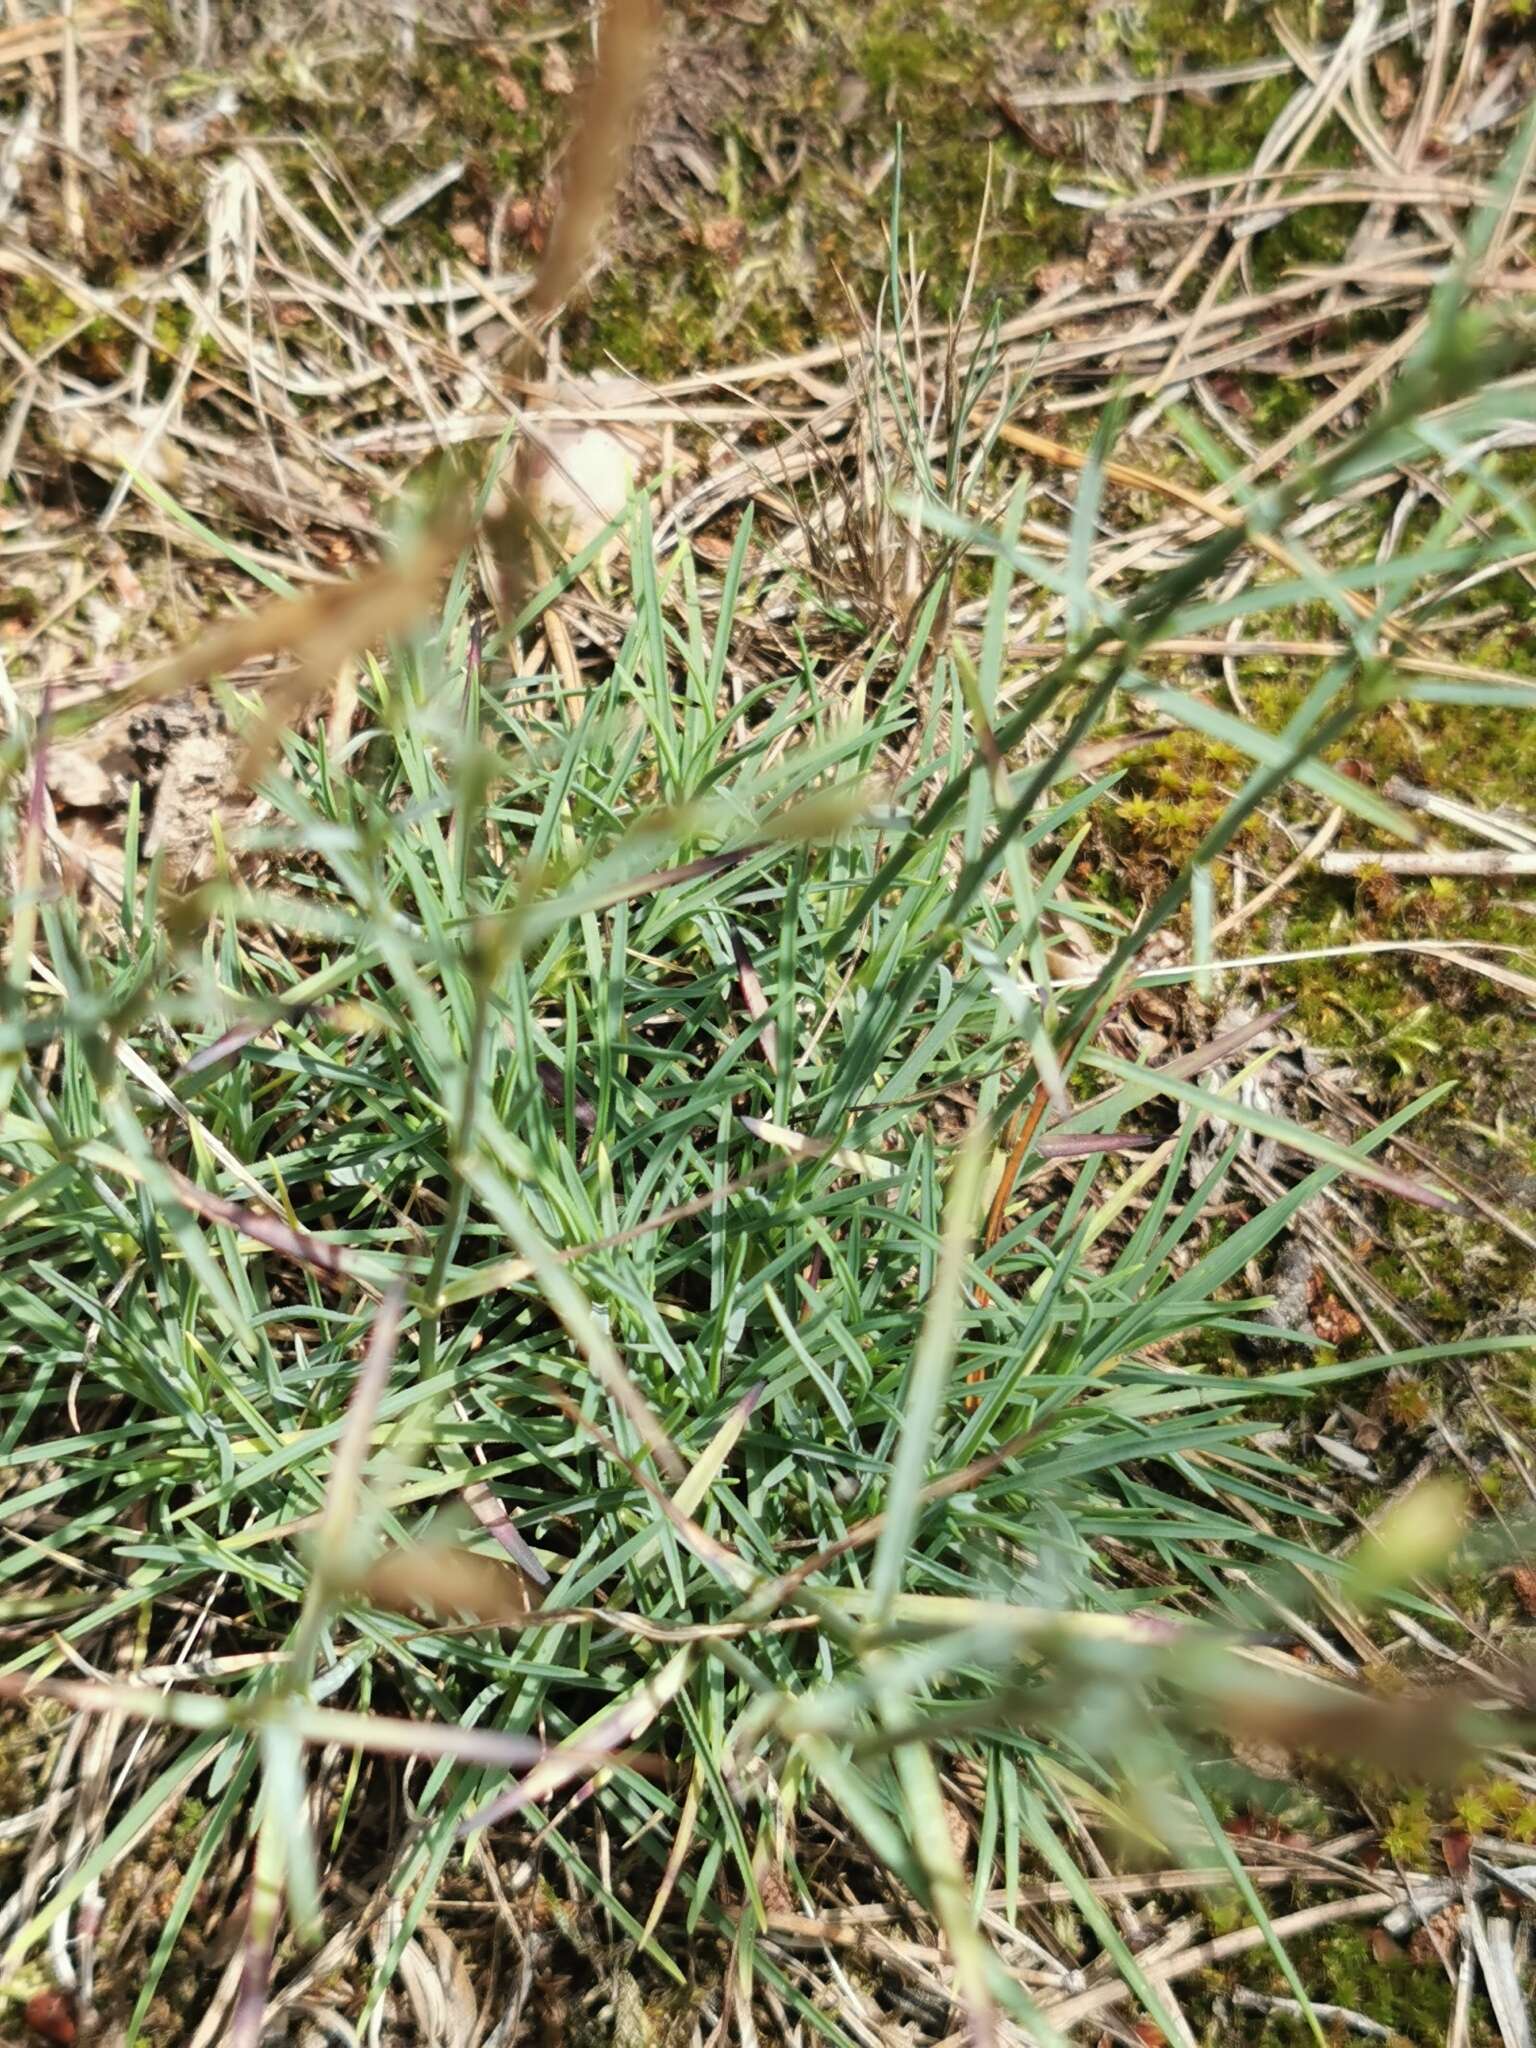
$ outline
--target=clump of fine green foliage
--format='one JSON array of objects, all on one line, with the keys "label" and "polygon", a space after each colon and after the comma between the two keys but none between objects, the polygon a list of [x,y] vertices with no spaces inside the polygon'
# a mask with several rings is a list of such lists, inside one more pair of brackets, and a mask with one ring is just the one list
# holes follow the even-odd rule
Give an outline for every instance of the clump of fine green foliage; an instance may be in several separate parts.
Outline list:
[{"label": "clump of fine green foliage", "polygon": [[[1191,906],[1199,974],[1213,863],[1269,795],[1294,776],[1387,826],[1392,811],[1319,758],[1364,710],[1409,695],[1501,702],[1499,691],[1398,675],[1328,568],[1306,564],[1304,594],[1332,604],[1351,652],[1321,671],[1282,732],[1264,733],[1142,673],[1146,649],[1224,618],[1211,584],[1254,533],[1276,533],[1315,496],[1476,436],[1507,406],[1505,345],[1445,305],[1377,421],[1113,610],[1088,580],[1099,473],[1086,472],[1065,572],[972,518],[969,473],[917,492],[935,572],[915,615],[830,702],[811,664],[729,701],[725,669],[754,612],[749,529],[707,593],[686,550],[660,558],[643,504],[632,522],[633,604],[613,663],[580,700],[508,662],[558,590],[481,644],[468,564],[429,629],[366,670],[360,726],[334,751],[323,725],[290,737],[257,849],[186,900],[130,848],[121,906],[102,915],[47,881],[30,796],[37,732],[12,737],[3,830],[16,879],[0,1058],[7,1513],[83,1569],[35,1595],[36,1547],[7,1556],[11,1672],[45,1679],[127,1624],[151,1664],[200,1610],[200,1651],[270,1652],[152,1698],[166,1738],[99,1845],[18,1931],[30,1951],[170,1799],[199,1798],[208,1815],[130,2018],[140,2028],[212,1859],[255,1827],[257,1878],[305,1934],[392,1754],[421,1752],[393,1872],[401,1947],[488,1801],[552,1821],[543,1844],[662,1978],[685,1983],[689,1935],[765,1927],[764,1871],[814,1911],[796,1819],[827,1802],[942,1921],[969,2006],[1001,2001],[1051,2040],[1050,2026],[976,1933],[975,1895],[1043,1863],[1154,2017],[1160,2000],[1076,1864],[1068,1803],[1167,1837],[1204,1831],[1260,1919],[1202,1778],[1152,1708],[1231,1685],[1219,1639],[1255,1613],[1224,1561],[1258,1576],[1324,1569],[1281,1459],[1254,1440],[1281,1405],[1393,1360],[1287,1364],[1263,1375],[1260,1417],[1240,1340],[1274,1334],[1237,1292],[1250,1262],[1338,1175],[1381,1179],[1386,1129],[1350,1149],[1257,1108],[1239,1089],[1117,1058],[1097,1033],[1148,939]],[[1085,782],[1072,750],[1134,695],[1250,764],[1197,848],[1130,928],[1070,890],[1074,858],[1116,775]],[[475,1486],[505,1511],[547,1619],[493,1628],[369,1599],[367,1565],[385,1547],[507,1557],[462,1503]],[[1007,606],[1020,577],[1065,588],[1073,621],[1060,661],[1005,703]],[[1298,1165],[1283,1201],[1225,1233],[1209,1217],[1244,1130],[1282,1142]],[[1005,1124],[1042,1086],[1054,1101],[997,1241],[977,1235]],[[594,1795],[632,1862],[620,1897],[561,1801],[618,1751]],[[1384,609],[1460,564],[1443,548],[1352,575]],[[748,1941],[743,1968],[829,2041],[850,2038],[798,1981]],[[971,1878],[948,1829],[939,1770],[965,1760],[980,1788]],[[943,638],[952,580],[981,562],[991,591],[978,646]],[[1056,986],[1046,941],[1075,921],[1105,964],[1090,986]],[[1108,1567],[1106,1542],[1152,1569],[1161,1628],[1146,1628],[1147,1586]],[[304,1820],[314,1754],[328,1755],[323,1840]],[[1490,502],[1491,548],[1529,545],[1513,507]],[[1199,1333],[1216,1368],[1170,1371],[1167,1345]],[[660,1922],[645,1917],[680,1829],[688,1836]],[[1214,1171],[1190,1171],[1197,1134],[1229,1133]],[[1138,1131],[1156,1143],[1129,1160],[1091,1141]]]}]

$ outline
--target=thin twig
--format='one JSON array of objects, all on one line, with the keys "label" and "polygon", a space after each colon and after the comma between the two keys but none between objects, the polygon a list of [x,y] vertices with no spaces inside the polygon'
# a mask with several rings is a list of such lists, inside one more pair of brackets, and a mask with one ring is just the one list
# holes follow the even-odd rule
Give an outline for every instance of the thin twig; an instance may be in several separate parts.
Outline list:
[{"label": "thin twig", "polygon": [[1536,851],[1536,828],[1520,818],[1506,813],[1480,811],[1471,805],[1421,788],[1400,776],[1393,776],[1385,783],[1383,794],[1410,809],[1416,809],[1511,852]]},{"label": "thin twig", "polygon": [[[1163,1981],[1174,1979],[1248,1953],[1264,1945],[1272,1938],[1286,1941],[1317,1928],[1349,1920],[1378,1916],[1388,1909],[1397,1893],[1396,1888],[1328,1902],[1273,1919],[1268,1929],[1252,1925],[1184,1949],[1148,1973],[1154,1988]],[[1116,1979],[1044,2008],[1052,2022],[1062,2029],[1132,1996],[1129,1986]]]},{"label": "thin twig", "polygon": [[1419,876],[1499,877],[1536,875],[1536,852],[1434,848],[1410,851],[1335,850],[1324,854],[1320,864],[1323,874],[1345,876],[1376,869],[1392,875]]},{"label": "thin twig", "polygon": [[1250,920],[1271,903],[1323,854],[1343,824],[1345,814],[1342,807],[1336,806],[1310,841],[1267,886],[1217,923],[1212,932],[1213,939],[1217,941]]},{"label": "thin twig", "polygon": [[[1310,2005],[1310,2017],[1327,2025],[1342,2027],[1347,2031],[1369,2039],[1392,2041],[1400,2038],[1393,2028],[1343,2006],[1313,2001]],[[1233,2004],[1240,2009],[1272,2015],[1279,2015],[1305,2020],[1309,2013],[1298,2000],[1264,1994],[1239,1986],[1232,1994]]]}]

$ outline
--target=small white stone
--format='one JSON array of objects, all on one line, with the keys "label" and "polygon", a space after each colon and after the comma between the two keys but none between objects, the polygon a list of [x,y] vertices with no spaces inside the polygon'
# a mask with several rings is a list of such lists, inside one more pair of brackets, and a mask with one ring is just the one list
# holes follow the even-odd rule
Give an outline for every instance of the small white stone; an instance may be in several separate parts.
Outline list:
[{"label": "small white stone", "polygon": [[[514,466],[514,481],[532,513],[570,552],[579,552],[612,522],[622,517],[632,497],[652,438],[645,429],[622,419],[563,417],[589,405],[595,414],[611,414],[646,400],[645,390],[622,378],[601,378],[582,383],[565,379],[554,391],[547,406],[529,417]],[[622,532],[616,532],[600,553],[600,564],[606,565],[622,543]]]}]

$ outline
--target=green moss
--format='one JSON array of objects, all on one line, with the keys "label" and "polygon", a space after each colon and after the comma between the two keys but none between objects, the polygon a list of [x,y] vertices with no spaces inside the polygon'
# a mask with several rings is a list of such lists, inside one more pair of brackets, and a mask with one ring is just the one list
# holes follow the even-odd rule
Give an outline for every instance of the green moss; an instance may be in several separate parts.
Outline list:
[{"label": "green moss", "polygon": [[941,46],[937,48],[922,24],[908,23],[905,9],[877,8],[859,52],[864,73],[871,85],[894,101],[925,92],[939,70],[954,68],[944,64]]},{"label": "green moss", "polygon": [[[1298,1004],[1298,1028],[1306,1041],[1366,1071],[1378,1102],[1397,1103],[1448,1078],[1456,1085],[1441,1114],[1416,1127],[1419,1140],[1489,1183],[1491,1193],[1517,1210],[1529,1210],[1535,1190],[1536,1140],[1516,1106],[1532,1101],[1536,1070],[1522,1016],[1499,985],[1426,952],[1390,951],[1309,960],[1285,975]],[[1304,878],[1291,893],[1288,917],[1271,942],[1299,952],[1378,942],[1390,947],[1473,940],[1527,951],[1533,933],[1508,884],[1489,880],[1399,879],[1370,871],[1348,879]],[[1536,779],[1536,722],[1514,710],[1412,704],[1396,705],[1360,723],[1333,755],[1379,789],[1395,774],[1448,795],[1469,796],[1486,809],[1507,803],[1526,810]],[[1392,1210],[1395,1224],[1416,1247],[1413,1262],[1387,1254],[1379,1275],[1414,1300],[1418,1311],[1457,1329],[1528,1294],[1533,1264],[1502,1232],[1458,1221],[1426,1233],[1421,1212]],[[1251,707],[1267,729],[1279,729],[1312,679],[1294,676],[1249,685]],[[1529,674],[1533,659],[1520,634],[1484,638],[1464,658]],[[1348,844],[1385,847],[1394,842],[1351,820]]]},{"label": "green moss", "polygon": [[[1103,829],[1114,858],[1127,866],[1133,878],[1153,866],[1168,869],[1184,864],[1226,808],[1233,785],[1241,778],[1242,764],[1237,752],[1186,731],[1177,731],[1146,746],[1129,759],[1118,800],[1104,820]],[[1263,837],[1265,828],[1255,820],[1245,830],[1249,840]]]},{"label": "green moss", "polygon": [[1383,1848],[1398,1862],[1415,1869],[1425,1868],[1432,1858],[1432,1826],[1427,1793],[1416,1792],[1392,1805],[1389,1811],[1389,1825],[1383,1836]]},{"label": "green moss", "polygon": [[1170,109],[1165,133],[1167,152],[1181,160],[1192,175],[1219,176],[1244,172],[1253,163],[1256,151],[1291,95],[1286,80],[1279,79],[1233,90],[1222,103],[1220,119],[1213,119],[1212,104],[1198,96],[1181,96]]},{"label": "green moss", "polygon": [[[991,210],[978,258],[979,303],[1018,309],[1040,264],[1085,250],[1092,218],[1053,197],[1069,163],[1043,155],[999,112],[996,91],[1040,50],[1068,76],[1128,60],[1140,68],[1231,61],[1272,47],[1262,22],[1180,0],[1143,0],[1087,13],[1069,0],[1041,0],[1022,17],[1012,0],[836,0],[823,10],[783,4],[763,24],[722,23],[707,9],[690,10],[686,47],[696,68],[675,90],[712,92],[711,50],[728,43],[727,71],[746,95],[723,88],[711,116],[717,186],[707,191],[667,162],[657,169],[692,220],[646,205],[620,223],[622,255],[565,323],[566,357],[576,369],[617,362],[649,377],[801,347],[848,327],[848,291],[872,306],[885,276],[893,175],[881,164],[902,132],[902,230],[912,238],[930,317],[957,309],[991,173]],[[469,224],[488,234],[493,213],[509,197],[534,213],[531,235],[503,211],[505,261],[532,262],[573,101],[541,87],[542,44],[422,38],[414,76],[402,81],[396,54],[383,45],[311,57],[268,45],[236,79],[243,126],[258,134],[307,133],[347,194],[374,214],[451,157],[464,160],[462,176],[411,218],[414,247],[461,263],[453,229]],[[1181,95],[1170,108],[1170,151],[1197,166],[1250,150],[1284,100],[1284,80],[1201,99]],[[308,171],[315,158],[276,156],[296,204],[334,232]],[[740,254],[711,254],[701,231],[722,213],[740,225]],[[1311,215],[1299,216],[1288,257],[1317,255],[1333,244]],[[216,81],[184,78],[167,90],[198,96]],[[535,13],[530,28],[566,18]]]},{"label": "green moss", "polygon": [[1316,1944],[1315,1959],[1320,1973],[1307,1979],[1319,1985],[1318,1995],[1325,2001],[1368,2013],[1376,2021],[1394,2029],[1406,2042],[1423,2043],[1447,2038],[1454,2006],[1455,1986],[1437,1961],[1382,1963],[1368,1933],[1354,1928],[1339,1928],[1322,1935]]},{"label": "green moss", "polygon": [[[694,282],[687,267],[660,295],[628,273],[609,280],[598,302],[580,312],[572,324],[570,350],[573,360],[600,368],[615,363],[641,377],[658,381],[671,374],[682,350],[686,361],[701,360],[707,355],[719,324],[720,300],[716,289],[708,279]],[[787,348],[799,345],[803,337],[799,326],[774,310],[745,330],[758,339],[770,331]]]},{"label": "green moss", "polygon": [[[49,1753],[49,1728],[60,1721],[60,1711],[48,1702],[29,1702],[26,1706],[9,1705],[0,1720],[0,1811],[9,1814],[25,1812],[36,1804]],[[0,1859],[26,1854],[30,1846],[29,1837],[22,1835],[0,1845]]]},{"label": "green moss", "polygon": [[[1169,105],[1163,151],[1197,177],[1234,178],[1251,168],[1261,144],[1294,95],[1294,79],[1283,76],[1212,92],[1178,94]],[[1170,70],[1216,70],[1249,58],[1273,54],[1274,44],[1261,19],[1248,9],[1229,10],[1192,0],[1154,0],[1129,12],[1128,41],[1138,67],[1149,74]],[[1252,244],[1255,279],[1262,288],[1299,263],[1330,263],[1340,257],[1358,218],[1355,209],[1312,203],[1293,210]],[[1331,120],[1308,148],[1307,167],[1352,165],[1357,159],[1354,141],[1344,124]],[[1348,23],[1348,8],[1314,5],[1307,33],[1323,37],[1340,34]]]},{"label": "green moss", "polygon": [[[1123,40],[1143,72],[1149,75],[1175,68],[1194,70],[1212,69],[1248,58],[1273,54],[1274,44],[1261,13],[1256,9],[1209,4],[1209,0],[1144,0],[1115,12]],[[1304,12],[1306,35],[1325,40],[1339,36],[1349,24],[1354,10],[1347,0],[1310,0]]]},{"label": "green moss", "polygon": [[173,1822],[172,1839],[179,1847],[183,1847],[197,1836],[207,1815],[207,1808],[204,1802],[193,1796],[184,1798]]},{"label": "green moss", "polygon": [[[1343,1925],[1286,1945],[1298,1975],[1316,2001],[1362,2012],[1391,2030],[1400,2048],[1446,2039],[1456,1988],[1431,1950],[1421,1961],[1422,1950],[1380,1950],[1376,1930]],[[1285,1978],[1267,1953],[1259,1952],[1229,1972],[1207,1971],[1189,2004],[1197,2011],[1200,1997],[1214,1999],[1240,1986],[1282,1999],[1293,1995]],[[1245,2012],[1238,2038],[1249,2048],[1297,2048],[1311,2037],[1304,2023],[1288,2015],[1264,2016]],[[1480,2045],[1496,2040],[1481,2011],[1474,2010],[1471,2039]]]},{"label": "green moss", "polygon": [[[8,290],[5,311],[5,323],[12,337],[30,355],[42,354],[81,325],[81,308],[75,300],[50,281],[39,278],[24,277],[14,281]],[[103,337],[112,331],[109,322],[93,322]]]}]

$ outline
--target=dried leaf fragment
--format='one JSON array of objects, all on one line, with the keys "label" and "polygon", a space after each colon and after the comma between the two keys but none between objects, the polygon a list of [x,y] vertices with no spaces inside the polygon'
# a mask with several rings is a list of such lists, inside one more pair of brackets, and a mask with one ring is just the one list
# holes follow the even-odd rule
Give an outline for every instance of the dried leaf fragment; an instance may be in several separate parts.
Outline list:
[{"label": "dried leaf fragment", "polygon": [[527,1579],[509,1560],[492,1558],[448,1542],[432,1542],[385,1552],[364,1575],[360,1590],[376,1605],[409,1615],[433,1613],[444,1617],[466,1615],[489,1626],[514,1622],[526,1615],[535,1603]]}]

